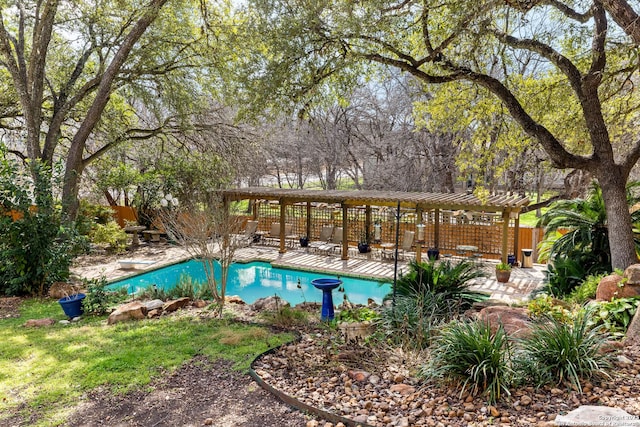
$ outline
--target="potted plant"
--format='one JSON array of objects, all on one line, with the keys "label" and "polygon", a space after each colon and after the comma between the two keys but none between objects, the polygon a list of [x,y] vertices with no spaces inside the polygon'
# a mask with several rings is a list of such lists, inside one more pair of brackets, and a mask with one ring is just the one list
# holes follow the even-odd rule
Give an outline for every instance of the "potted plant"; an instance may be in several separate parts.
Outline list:
[{"label": "potted plant", "polygon": [[308,236],[304,235],[299,238],[301,248],[302,247],[308,247],[309,243],[309,239]]},{"label": "potted plant", "polygon": [[358,243],[358,247],[359,253],[366,253],[370,252],[370,247],[367,234],[366,231],[362,231],[360,235],[360,239]]},{"label": "potted plant", "polygon": [[59,299],[58,301],[62,308],[66,316],[71,319],[81,316],[84,312],[82,305],[86,295],[82,293],[76,291],[76,287],[72,287],[73,291],[65,296]]},{"label": "potted plant", "polygon": [[427,256],[429,260],[439,260],[439,250],[436,248],[429,248],[427,251]]},{"label": "potted plant", "polygon": [[506,283],[509,281],[512,267],[509,263],[508,263],[501,262],[496,265],[496,277],[498,282],[502,283]]}]

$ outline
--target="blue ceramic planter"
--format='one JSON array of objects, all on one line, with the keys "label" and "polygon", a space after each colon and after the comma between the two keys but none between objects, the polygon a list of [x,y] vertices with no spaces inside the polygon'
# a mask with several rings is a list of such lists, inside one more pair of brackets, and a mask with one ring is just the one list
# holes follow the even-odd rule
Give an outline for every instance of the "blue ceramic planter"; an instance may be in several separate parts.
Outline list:
[{"label": "blue ceramic planter", "polygon": [[82,293],[77,294],[62,298],[58,301],[62,308],[66,316],[71,319],[82,315],[83,313],[82,303],[86,295]]}]

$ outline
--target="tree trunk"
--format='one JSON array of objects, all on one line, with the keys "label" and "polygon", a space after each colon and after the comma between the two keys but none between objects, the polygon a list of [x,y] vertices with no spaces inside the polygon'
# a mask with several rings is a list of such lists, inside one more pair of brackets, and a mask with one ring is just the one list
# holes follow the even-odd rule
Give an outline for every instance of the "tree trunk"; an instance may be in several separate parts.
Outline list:
[{"label": "tree trunk", "polygon": [[109,100],[112,89],[113,83],[133,48],[148,27],[156,18],[160,10],[168,0],[152,0],[144,13],[133,26],[131,30],[125,37],[121,45],[115,54],[113,59],[103,75],[97,90],[95,98],[78,130],[72,139],[66,163],[62,198],[63,202],[63,208],[68,219],[75,220],[77,215],[78,203],[77,199],[81,175],[85,166],[83,159],[83,155],[86,142],[99,120]]},{"label": "tree trunk", "polygon": [[607,216],[608,232],[612,266],[614,268],[624,269],[630,265],[638,262],[634,244],[634,239],[631,222],[631,217],[626,195],[626,177],[622,172],[620,167],[615,166],[598,170],[596,176],[601,186],[603,198],[605,203]]}]

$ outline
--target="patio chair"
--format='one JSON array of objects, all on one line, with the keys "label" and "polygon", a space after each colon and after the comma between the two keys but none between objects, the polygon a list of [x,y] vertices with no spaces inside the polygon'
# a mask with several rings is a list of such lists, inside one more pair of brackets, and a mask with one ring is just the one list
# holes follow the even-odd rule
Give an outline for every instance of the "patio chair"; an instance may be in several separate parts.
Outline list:
[{"label": "patio chair", "polygon": [[[404,259],[413,255],[415,258],[415,253],[411,251],[413,244],[414,240],[415,232],[411,231],[405,231],[403,235],[403,239],[401,244],[398,248],[398,259]],[[382,249],[381,257],[384,261],[384,259],[395,259],[395,244],[385,243],[381,245]]]},{"label": "patio chair", "polygon": [[415,231],[405,231],[403,237],[402,246],[400,247],[399,256],[403,259],[413,256],[415,259],[415,252],[412,252],[413,242],[414,244]]},{"label": "patio chair", "polygon": [[279,242],[280,236],[280,223],[278,222],[272,222],[270,228],[269,233],[263,236],[264,239],[266,244],[276,244]]},{"label": "patio chair", "polygon": [[238,234],[233,236],[234,241],[237,246],[242,247],[248,246],[255,242],[256,242],[256,237],[260,236],[257,233],[258,221],[252,221],[250,220],[246,222],[244,234]]},{"label": "patio chair", "polygon": [[336,227],[334,230],[332,242],[333,246],[334,247],[330,250],[336,250],[339,252],[341,251],[343,242],[343,227]]},{"label": "patio chair", "polygon": [[316,250],[325,245],[330,244],[333,235],[334,229],[334,225],[325,225],[327,226],[322,226],[319,237],[318,241],[313,241],[309,243],[309,248]]}]

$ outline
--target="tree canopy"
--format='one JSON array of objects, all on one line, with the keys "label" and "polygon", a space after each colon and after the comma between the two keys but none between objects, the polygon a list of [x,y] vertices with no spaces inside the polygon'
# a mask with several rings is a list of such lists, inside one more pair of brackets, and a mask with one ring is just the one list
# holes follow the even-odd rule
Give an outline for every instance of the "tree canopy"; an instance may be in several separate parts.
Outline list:
[{"label": "tree canopy", "polygon": [[[138,141],[180,128],[194,127],[192,117],[211,101],[210,89],[216,85],[215,63],[221,58],[213,54],[217,32],[224,23],[218,11],[205,1],[160,0],[138,1],[100,0],[75,1],[53,0],[34,1],[17,0],[1,2],[0,10],[0,84],[7,89],[0,100],[1,112],[0,126],[8,132],[12,152],[24,159],[39,159],[50,165],[56,158],[65,158],[63,203],[71,219],[75,216],[79,184],[84,168],[112,148],[125,141]],[[217,7],[223,9],[227,6],[221,1]]]},{"label": "tree canopy", "polygon": [[[631,169],[640,156],[640,139],[635,131],[640,98],[633,89],[637,79],[637,43],[633,38],[635,26],[619,26],[620,16],[611,12],[631,9],[625,1],[518,1],[424,0],[349,2],[320,1],[311,3],[297,0],[277,1],[252,0],[247,11],[255,25],[251,32],[262,36],[259,61],[252,56],[254,82],[279,89],[274,95],[293,97],[303,106],[317,99],[320,85],[352,85],[364,65],[373,64],[397,68],[416,77],[427,89],[433,85],[454,85],[450,98],[455,101],[471,87],[490,95],[502,105],[494,112],[521,129],[509,131],[513,134],[518,132],[537,142],[555,167],[585,170],[593,174],[600,183],[607,210],[613,266],[623,268],[637,260],[633,242],[630,216],[626,204],[625,185]],[[476,131],[482,131],[483,123],[475,123]]]}]

